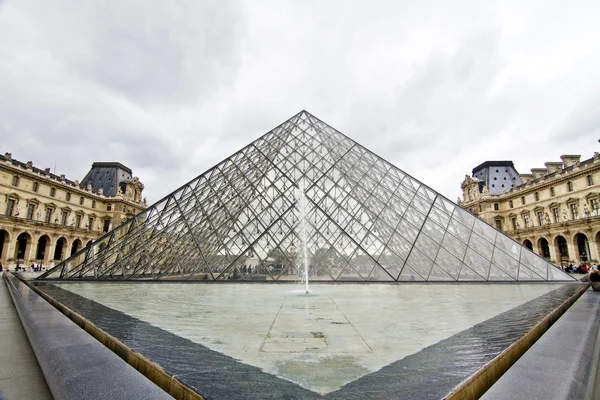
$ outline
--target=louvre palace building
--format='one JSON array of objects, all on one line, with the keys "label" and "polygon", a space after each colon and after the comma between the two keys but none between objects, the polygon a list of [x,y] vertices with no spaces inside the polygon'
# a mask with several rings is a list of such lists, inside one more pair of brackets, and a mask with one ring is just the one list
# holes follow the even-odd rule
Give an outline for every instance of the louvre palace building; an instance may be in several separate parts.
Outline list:
[{"label": "louvre palace building", "polygon": [[511,161],[488,161],[474,168],[471,177],[467,175],[461,185],[463,192],[463,198],[459,200],[459,205],[498,229],[536,253],[557,265],[577,264],[582,262],[587,264],[596,263],[600,260],[600,198],[600,154],[596,152],[593,157],[582,161],[580,155],[563,155],[560,162],[546,162],[544,168],[532,168],[530,174],[519,174]]},{"label": "louvre palace building", "polygon": [[51,172],[50,168],[42,169],[33,166],[32,161],[24,162],[13,159],[11,153],[0,154],[0,260],[4,268],[14,269],[18,262],[22,267],[28,267],[35,262],[47,269],[76,253],[102,235],[138,213],[145,208],[146,203],[142,196],[144,186],[137,177],[133,177],[131,169],[117,162],[95,162],[81,182],[69,180],[63,175],[57,175]]}]

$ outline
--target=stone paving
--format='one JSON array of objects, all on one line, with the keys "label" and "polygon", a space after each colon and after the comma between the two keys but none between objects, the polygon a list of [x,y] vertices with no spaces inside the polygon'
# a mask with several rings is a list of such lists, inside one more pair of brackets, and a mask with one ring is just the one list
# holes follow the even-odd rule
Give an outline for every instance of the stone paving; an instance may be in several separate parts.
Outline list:
[{"label": "stone paving", "polygon": [[23,399],[33,399],[40,400],[53,398],[22,326],[5,281],[0,273],[0,400]]}]

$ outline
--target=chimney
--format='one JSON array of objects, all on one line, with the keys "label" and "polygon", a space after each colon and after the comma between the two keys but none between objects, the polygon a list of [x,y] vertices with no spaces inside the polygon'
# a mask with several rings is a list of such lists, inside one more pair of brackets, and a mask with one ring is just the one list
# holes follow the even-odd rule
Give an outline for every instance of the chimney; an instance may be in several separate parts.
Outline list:
[{"label": "chimney", "polygon": [[547,168],[533,168],[530,170],[533,176],[533,179],[538,179],[546,175],[548,172]]},{"label": "chimney", "polygon": [[545,165],[548,171],[548,174],[555,173],[553,172],[560,171],[563,167],[563,163],[561,162],[546,162]]},{"label": "chimney", "polygon": [[525,184],[534,179],[534,176],[531,174],[519,174],[519,178],[520,178],[522,184]]},{"label": "chimney", "polygon": [[563,155],[560,157],[563,161],[563,168],[567,169],[566,168],[579,164],[581,155]]}]

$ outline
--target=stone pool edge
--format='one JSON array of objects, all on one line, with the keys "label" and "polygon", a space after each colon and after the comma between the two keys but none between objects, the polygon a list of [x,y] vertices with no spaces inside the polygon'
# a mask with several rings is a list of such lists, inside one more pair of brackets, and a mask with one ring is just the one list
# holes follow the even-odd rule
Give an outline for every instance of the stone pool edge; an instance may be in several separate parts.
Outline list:
[{"label": "stone pool edge", "polygon": [[100,329],[93,323],[78,313],[72,310],[47,294],[28,281],[23,279],[17,275],[14,275],[24,284],[51,305],[63,314],[99,342],[171,396],[179,400],[205,400],[202,396],[195,391],[184,384],[174,377],[168,374],[157,364],[151,361],[124,344],[113,336]]},{"label": "stone pool edge", "polygon": [[523,336],[503,351],[474,374],[469,377],[454,388],[443,398],[449,400],[453,400],[474,399],[479,398],[499,380],[503,374],[507,372],[535,343],[589,288],[591,284],[587,283],[582,288],[547,315]]}]

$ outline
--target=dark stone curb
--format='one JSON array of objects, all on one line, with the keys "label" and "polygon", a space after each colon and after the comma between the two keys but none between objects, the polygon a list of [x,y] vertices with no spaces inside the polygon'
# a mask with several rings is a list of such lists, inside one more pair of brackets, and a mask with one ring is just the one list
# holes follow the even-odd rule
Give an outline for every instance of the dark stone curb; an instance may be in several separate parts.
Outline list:
[{"label": "dark stone curb", "polygon": [[127,399],[170,399],[169,395],[80,328],[36,293],[24,283],[13,276],[5,274],[6,283],[24,328],[49,387],[54,398],[63,400],[94,399],[108,399],[112,400]]},{"label": "dark stone curb", "polygon": [[582,288],[547,315],[522,337],[512,344],[476,373],[463,382],[444,398],[451,400],[458,400],[479,398],[515,364],[519,358],[533,346],[536,342],[588,289],[590,285],[582,285]]},{"label": "dark stone curb", "polygon": [[535,398],[591,400],[600,398],[600,316],[600,294],[588,289],[575,303],[531,348],[501,379],[484,394],[483,399],[520,400]]}]

